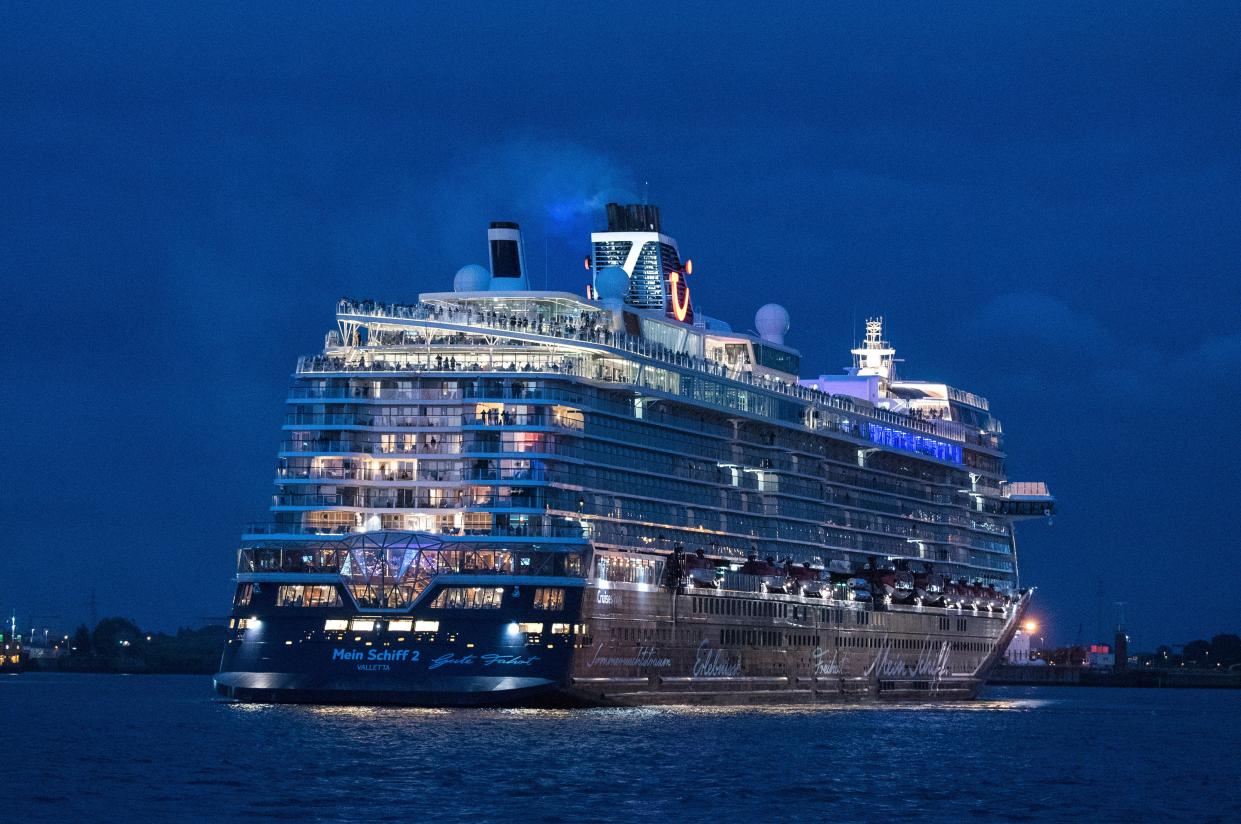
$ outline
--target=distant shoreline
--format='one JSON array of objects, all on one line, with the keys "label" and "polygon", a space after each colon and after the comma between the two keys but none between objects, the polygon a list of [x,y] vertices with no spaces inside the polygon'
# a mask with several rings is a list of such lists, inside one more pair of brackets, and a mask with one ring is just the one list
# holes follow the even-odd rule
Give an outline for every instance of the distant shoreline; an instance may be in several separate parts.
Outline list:
[{"label": "distant shoreline", "polygon": [[1241,689],[1241,672],[1214,672],[1207,670],[1165,669],[1130,669],[1118,672],[1100,670],[1087,667],[1055,666],[1002,665],[995,668],[988,681],[989,686],[1038,686],[1061,687],[1067,686],[1178,689]]}]

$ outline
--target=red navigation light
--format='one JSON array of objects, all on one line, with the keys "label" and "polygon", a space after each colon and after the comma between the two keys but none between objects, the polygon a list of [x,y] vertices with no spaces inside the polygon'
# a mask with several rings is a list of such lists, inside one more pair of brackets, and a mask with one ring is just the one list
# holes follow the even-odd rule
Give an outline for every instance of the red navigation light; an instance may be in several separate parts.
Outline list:
[{"label": "red navigation light", "polygon": [[686,275],[692,275],[693,268],[692,265],[692,259],[687,259],[685,263],[685,271]]},{"label": "red navigation light", "polygon": [[591,268],[591,260],[590,256],[584,256],[584,268],[589,271]]}]

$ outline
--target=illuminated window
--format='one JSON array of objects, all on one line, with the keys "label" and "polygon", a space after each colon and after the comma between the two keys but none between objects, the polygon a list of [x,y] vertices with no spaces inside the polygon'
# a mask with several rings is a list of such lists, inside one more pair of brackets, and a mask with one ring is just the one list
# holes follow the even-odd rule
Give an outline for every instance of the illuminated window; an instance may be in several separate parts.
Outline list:
[{"label": "illuminated window", "polygon": [[247,583],[237,585],[234,601],[234,607],[244,607],[249,605],[251,601],[253,590],[253,584]]},{"label": "illuminated window", "polygon": [[336,607],[342,604],[337,588],[332,585],[281,585],[277,591],[276,605],[282,607]]},{"label": "illuminated window", "polygon": [[413,621],[410,619],[400,619],[398,620],[392,620],[388,621],[387,626],[388,631],[392,631],[399,632],[412,630],[413,626]]},{"label": "illuminated window", "polygon": [[368,618],[355,618],[350,623],[350,628],[355,631],[372,631],[375,626],[375,620]]},{"label": "illuminated window", "polygon": [[564,610],[565,590],[562,588],[549,588],[541,587],[535,589],[533,607],[539,610]]},{"label": "illuminated window", "polygon": [[552,626],[552,634],[565,635],[570,634],[571,625],[567,623],[554,623]]},{"label": "illuminated window", "polygon": [[625,557],[599,556],[597,560],[597,577],[604,580],[631,583],[654,584],[659,582],[663,569],[663,561],[641,557]]},{"label": "illuminated window", "polygon": [[417,620],[414,624],[414,631],[419,632],[438,632],[440,624],[439,621],[423,620]]},{"label": "illuminated window", "polygon": [[502,587],[447,587],[439,592],[430,605],[432,609],[493,609],[500,608],[504,590]]},{"label": "illuminated window", "polygon": [[542,623],[528,622],[522,622],[518,624],[518,629],[520,632],[536,634],[542,633],[544,625]]},{"label": "illuminated window", "polygon": [[324,627],[325,631],[345,631],[348,627],[348,621],[343,619],[327,619]]}]

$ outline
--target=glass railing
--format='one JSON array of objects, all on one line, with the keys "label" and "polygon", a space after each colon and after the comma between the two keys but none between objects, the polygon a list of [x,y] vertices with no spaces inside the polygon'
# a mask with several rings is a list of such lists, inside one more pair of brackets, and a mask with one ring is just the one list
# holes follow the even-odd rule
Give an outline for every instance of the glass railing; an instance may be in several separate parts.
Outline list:
[{"label": "glass railing", "polygon": [[[545,524],[540,525],[522,526],[510,526],[494,525],[483,528],[457,527],[451,528],[436,528],[434,534],[450,537],[487,537],[532,539],[545,538],[587,540],[590,533],[588,525]],[[294,524],[263,522],[253,522],[246,525],[244,535],[250,536],[293,535],[339,537],[385,531],[413,531],[400,527],[369,528],[361,525],[345,524]]]},{"label": "glass railing", "polygon": [[[426,304],[404,305],[342,299],[338,305],[338,314],[399,320],[424,320],[595,344],[664,363],[682,369],[688,369],[808,402],[817,407],[836,410],[928,434],[999,450],[999,438],[993,433],[982,433],[954,421],[932,420],[858,405],[846,396],[834,396],[810,387],[755,375],[747,370],[731,369],[720,363],[669,349],[661,344],[604,329],[599,324],[600,313],[577,313],[578,322],[561,323],[538,321],[535,326],[523,325],[524,318],[462,307]],[[393,361],[380,370],[374,367],[383,361],[365,360],[376,355],[363,347],[356,366],[351,359],[346,371],[383,371],[434,370],[434,359],[410,355],[399,368]],[[547,364],[542,368],[509,353],[504,356],[512,365],[499,371],[548,371],[573,374],[578,377],[599,378],[593,374],[581,374],[567,362]],[[306,368],[299,362],[298,373],[331,372],[327,365],[344,366],[344,359],[317,356],[309,359]],[[495,371],[495,363],[472,360],[465,363],[458,362],[447,371]]]},{"label": "glass railing", "polygon": [[506,512],[524,512],[534,514],[544,512],[539,498],[531,495],[481,495],[466,494],[459,489],[451,490],[457,494],[432,496],[427,488],[407,491],[424,493],[406,495],[399,498],[363,494],[359,492],[327,494],[308,494],[286,493],[272,495],[274,507],[330,507],[343,506],[379,510],[398,510],[405,511],[459,509],[467,508],[477,511],[496,509]]},{"label": "glass railing", "polygon": [[391,585],[408,577],[459,574],[547,575],[577,577],[582,576],[583,562],[580,550],[542,551],[514,548],[488,548],[446,547],[432,539],[432,546],[404,546],[388,548],[356,547],[348,549],[306,545],[289,547],[273,546],[243,547],[238,554],[237,572],[258,573],[343,574],[347,579]]},{"label": "glass railing", "polygon": [[506,411],[497,411],[466,415],[375,415],[356,413],[294,413],[285,415],[285,426],[313,427],[354,426],[386,429],[399,428],[515,427],[544,427],[578,431],[584,428],[583,418],[554,414],[525,414]]}]

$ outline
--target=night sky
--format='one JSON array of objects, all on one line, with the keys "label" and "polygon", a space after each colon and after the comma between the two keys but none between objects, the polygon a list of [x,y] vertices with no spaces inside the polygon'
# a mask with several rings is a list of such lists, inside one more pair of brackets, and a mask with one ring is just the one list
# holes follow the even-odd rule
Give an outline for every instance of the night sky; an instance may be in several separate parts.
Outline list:
[{"label": "night sky", "polygon": [[1122,600],[1136,648],[1241,630],[1235,506],[1241,401],[1241,5],[936,4],[886,8],[874,3],[736,6],[630,2],[617,6],[306,4],[200,9],[188,4],[7,4],[0,14],[0,272],[5,300],[2,372],[4,565],[0,574],[0,609],[55,628],[84,620],[92,586],[100,615],[128,614],[147,627],[170,629],[228,613],[236,542],[245,521],[266,520],[289,375],[298,355],[319,350],[340,295],[402,301],[449,286],[459,265],[486,261],[486,221],[520,220],[536,285],[581,292],[589,237],[606,201],[649,198],[694,264],[695,307],[746,330],[763,302],[787,305],[807,376],[839,371],[864,318],[882,313],[907,377],[944,380],[987,396],[1006,429],[1011,479],[1048,481],[1061,504],[1053,523],[1027,522],[1018,530],[1023,582],[1041,587],[1035,607],[1051,642],[1089,641],[1110,629]]}]

